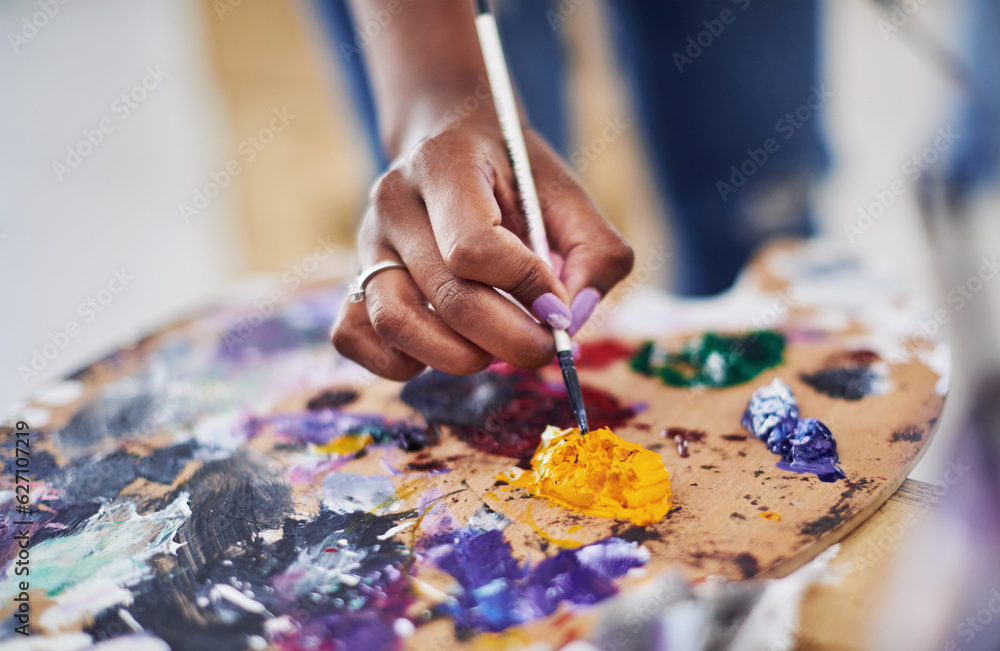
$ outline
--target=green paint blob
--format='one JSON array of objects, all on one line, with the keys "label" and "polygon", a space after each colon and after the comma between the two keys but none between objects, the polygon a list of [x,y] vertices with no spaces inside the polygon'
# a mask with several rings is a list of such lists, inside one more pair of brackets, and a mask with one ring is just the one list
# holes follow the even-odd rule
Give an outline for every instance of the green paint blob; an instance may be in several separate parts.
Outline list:
[{"label": "green paint blob", "polygon": [[781,363],[785,346],[785,337],[781,333],[764,330],[733,336],[709,332],[694,338],[685,343],[679,353],[673,354],[657,348],[653,342],[645,342],[629,363],[633,371],[649,377],[658,377],[666,384],[673,386],[722,388],[737,385],[751,380],[764,371]]}]

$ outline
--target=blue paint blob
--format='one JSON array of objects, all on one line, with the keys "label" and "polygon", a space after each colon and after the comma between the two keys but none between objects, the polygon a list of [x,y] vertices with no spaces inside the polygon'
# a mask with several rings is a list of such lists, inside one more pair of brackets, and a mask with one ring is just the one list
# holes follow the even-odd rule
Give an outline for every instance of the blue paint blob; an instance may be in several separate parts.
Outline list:
[{"label": "blue paint blob", "polygon": [[742,426],[749,432],[765,443],[772,453],[786,456],[791,446],[790,437],[794,434],[799,418],[797,405],[789,387],[778,378],[769,384],[756,390],[750,400],[741,421]]},{"label": "blue paint blob", "polygon": [[825,425],[815,418],[801,419],[791,440],[790,453],[776,464],[779,468],[800,473],[815,473],[821,481],[830,482],[846,478],[845,472],[838,466],[839,457],[836,443],[831,432]]},{"label": "blue paint blob", "polygon": [[613,580],[627,573],[629,569],[644,565],[649,559],[649,553],[637,544],[612,537],[591,545],[572,550],[564,550],[533,567],[528,563],[522,564],[513,558],[510,546],[499,529],[483,531],[469,526],[455,532],[448,541],[437,544],[427,553],[437,566],[454,577],[461,588],[455,599],[440,606],[440,610],[454,620],[459,633],[478,631],[499,632],[509,627],[549,615],[562,603],[592,605],[615,594],[618,589]]},{"label": "blue paint blob", "polygon": [[790,388],[782,380],[776,378],[770,384],[755,390],[741,419],[742,426],[750,433],[766,443],[769,450],[782,457],[777,466],[782,469],[800,473],[815,473],[822,482],[833,482],[847,477],[839,465],[839,457],[833,434],[825,425],[815,418],[799,419],[798,408]]}]

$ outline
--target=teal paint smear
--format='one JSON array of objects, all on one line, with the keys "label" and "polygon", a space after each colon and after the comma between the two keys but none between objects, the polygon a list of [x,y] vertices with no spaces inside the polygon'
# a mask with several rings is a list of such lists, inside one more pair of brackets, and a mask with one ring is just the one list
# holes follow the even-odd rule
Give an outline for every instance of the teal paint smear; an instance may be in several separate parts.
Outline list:
[{"label": "teal paint smear", "polygon": [[645,342],[630,362],[630,369],[647,377],[659,377],[666,385],[690,388],[696,387],[723,388],[738,385],[752,380],[766,370],[782,363],[786,343],[784,335],[775,331],[762,330],[734,336],[710,332],[705,333],[686,342],[679,353],[670,353],[656,347],[653,342]]},{"label": "teal paint smear", "polygon": [[145,515],[139,515],[133,503],[106,504],[72,535],[50,538],[30,547],[30,574],[26,576],[14,575],[13,562],[5,568],[5,580],[0,585],[0,600],[7,602],[19,593],[18,585],[21,580],[27,580],[32,590],[41,588],[54,597],[66,589],[94,579],[109,580],[123,587],[138,582],[152,569],[145,562],[155,554],[173,551],[171,540],[177,530],[191,514],[187,501],[187,494],[183,493],[164,509]]}]

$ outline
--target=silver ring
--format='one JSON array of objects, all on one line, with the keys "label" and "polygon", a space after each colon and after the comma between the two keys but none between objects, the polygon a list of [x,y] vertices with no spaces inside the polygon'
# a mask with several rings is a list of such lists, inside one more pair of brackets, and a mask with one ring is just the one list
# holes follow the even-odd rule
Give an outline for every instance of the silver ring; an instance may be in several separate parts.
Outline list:
[{"label": "silver ring", "polygon": [[389,261],[386,261],[376,264],[361,272],[354,283],[349,288],[351,303],[357,303],[365,300],[365,285],[374,275],[384,270],[394,268],[406,269],[405,265],[401,262]]}]

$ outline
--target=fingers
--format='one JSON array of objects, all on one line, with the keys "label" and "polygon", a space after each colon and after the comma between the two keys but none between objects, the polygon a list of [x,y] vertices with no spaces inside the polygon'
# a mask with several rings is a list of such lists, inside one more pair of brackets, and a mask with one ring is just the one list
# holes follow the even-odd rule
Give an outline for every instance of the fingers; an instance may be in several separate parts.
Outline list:
[{"label": "fingers", "polygon": [[411,357],[452,375],[468,375],[487,368],[494,356],[453,331],[435,311],[431,310],[426,300],[406,270],[393,270],[380,273],[369,282],[365,297],[372,329],[382,340],[395,345]]},{"label": "fingers", "polygon": [[564,259],[559,275],[571,298],[571,323],[568,329],[571,335],[577,331],[591,314],[601,298],[631,272],[634,262],[634,254],[631,247],[614,228],[601,216],[588,196],[574,180],[560,160],[540,138],[533,138],[529,143],[536,176],[548,179],[559,179],[559,191],[542,206],[548,237],[553,247]]},{"label": "fingers", "polygon": [[[420,205],[410,204],[407,208],[396,205],[396,219],[402,218],[401,211],[423,212],[423,217],[413,213],[407,220],[409,227],[404,230],[391,229],[389,244],[406,265],[416,289],[434,309],[433,313],[449,328],[475,346],[516,366],[533,368],[545,365],[554,357],[554,346],[551,332],[532,318],[519,307],[488,285],[454,275],[446,266],[426,214]],[[416,351],[407,347],[407,352]],[[436,348],[434,354],[441,354]]]},{"label": "fingers", "polygon": [[352,303],[345,300],[332,330],[331,339],[334,346],[340,354],[382,377],[397,381],[404,381],[415,376],[425,368],[425,364],[404,353],[397,347],[388,343],[376,334],[372,326],[364,303]]},{"label": "fingers", "polygon": [[506,156],[502,152],[474,151],[463,157],[436,156],[432,150],[414,159],[414,170],[420,180],[419,188],[444,266],[454,276],[504,290],[525,306],[531,308],[539,318],[558,328],[565,328],[570,324],[569,296],[564,286],[550,266],[530,249],[517,234],[508,229],[496,195],[509,194],[509,181],[496,177],[489,154]]}]

